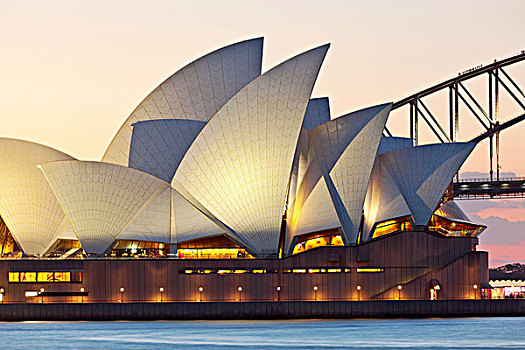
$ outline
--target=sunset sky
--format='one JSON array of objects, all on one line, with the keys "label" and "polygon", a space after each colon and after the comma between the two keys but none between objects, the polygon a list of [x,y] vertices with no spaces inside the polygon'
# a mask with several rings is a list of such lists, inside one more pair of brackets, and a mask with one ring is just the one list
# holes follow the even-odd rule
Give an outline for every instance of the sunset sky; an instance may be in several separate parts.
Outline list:
[{"label": "sunset sky", "polygon": [[[376,104],[397,100],[454,76],[469,68],[511,56],[525,49],[525,0],[497,2],[485,0],[465,1],[273,1],[129,1],[0,1],[0,136],[27,139],[54,147],[81,159],[99,160],[117,129],[139,102],[163,80],[187,63],[219,47],[245,39],[265,36],[263,70],[267,69],[296,54],[324,43],[332,43],[312,96],[329,96],[333,117]],[[490,226],[480,239],[480,249],[489,250],[492,267],[506,262],[525,261],[525,199],[504,200],[458,202],[473,220]],[[501,171],[510,176],[525,176],[525,124],[503,132],[501,146]],[[481,143],[463,168],[464,175],[483,176],[488,172],[487,144]],[[402,137],[407,135],[406,115],[397,111],[390,117],[389,128]],[[460,139],[465,140],[483,131],[470,116],[462,120]],[[501,102],[500,118],[506,120],[517,115],[520,109],[505,95]],[[446,98],[427,102],[441,121],[446,122]],[[525,62],[508,68],[507,72],[525,88]],[[484,78],[466,85],[485,103],[486,91]],[[423,142],[435,141],[424,133]]]}]

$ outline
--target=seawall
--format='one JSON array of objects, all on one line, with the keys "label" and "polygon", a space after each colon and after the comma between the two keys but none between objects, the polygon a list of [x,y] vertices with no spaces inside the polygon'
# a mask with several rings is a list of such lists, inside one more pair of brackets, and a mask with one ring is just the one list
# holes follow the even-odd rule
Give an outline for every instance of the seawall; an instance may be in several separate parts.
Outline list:
[{"label": "seawall", "polygon": [[505,299],[507,300],[442,300],[434,301],[412,300],[358,301],[308,301],[254,302],[196,302],[118,303],[0,303],[0,321],[59,321],[155,320],[234,319],[248,319],[341,318],[413,318],[436,317],[478,317],[501,316],[525,316],[525,300]]}]

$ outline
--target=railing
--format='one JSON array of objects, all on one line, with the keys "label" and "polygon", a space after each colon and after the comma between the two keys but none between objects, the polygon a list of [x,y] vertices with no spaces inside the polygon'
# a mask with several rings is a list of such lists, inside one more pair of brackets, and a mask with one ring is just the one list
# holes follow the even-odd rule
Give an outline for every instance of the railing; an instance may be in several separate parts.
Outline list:
[{"label": "railing", "polygon": [[525,181],[525,177],[506,177],[504,178],[500,177],[499,180],[490,180],[490,178],[468,178],[455,180],[454,183],[473,182],[488,182],[495,183],[502,182],[521,181]]}]

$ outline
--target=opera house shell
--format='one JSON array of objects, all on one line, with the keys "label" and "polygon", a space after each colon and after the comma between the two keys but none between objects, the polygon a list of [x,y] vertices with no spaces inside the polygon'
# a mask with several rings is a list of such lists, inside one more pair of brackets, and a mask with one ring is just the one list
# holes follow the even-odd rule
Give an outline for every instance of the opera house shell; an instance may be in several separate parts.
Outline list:
[{"label": "opera house shell", "polygon": [[[20,140],[0,139],[0,215],[19,248],[27,255],[45,255],[59,238],[77,238],[85,254],[104,254],[109,252],[118,240],[145,241],[175,245],[179,242],[209,236],[224,235],[254,256],[267,257],[290,254],[292,242],[302,235],[330,229],[338,229],[344,245],[354,245],[373,238],[376,224],[406,216],[409,226],[425,228],[441,205],[447,187],[476,144],[468,143],[438,144],[413,147],[410,139],[382,136],[391,106],[389,102],[331,119],[328,98],[312,98],[311,94],[329,45],[321,46],[300,54],[261,74],[263,38],[258,38],[227,46],[202,57],[184,67],[168,78],[146,97],[125,121],[112,140],[100,162],[85,162],[44,146]],[[459,214],[450,218],[469,221],[456,205]]]},{"label": "opera house shell", "polygon": [[114,136],[100,162],[78,160],[56,149],[26,141],[0,138],[0,209],[3,256],[26,256],[66,258],[113,257],[135,257],[285,259],[323,246],[362,247],[400,232],[408,235],[426,232],[441,238],[476,237],[485,228],[472,222],[446,194],[451,181],[476,145],[472,143],[450,143],[413,146],[412,139],[382,136],[392,104],[386,103],[335,117],[331,115],[328,97],[312,97],[313,89],[329,47],[325,45],[308,50],[262,73],[263,38],[256,38],[224,47],[193,61],[170,76],[141,101]]}]

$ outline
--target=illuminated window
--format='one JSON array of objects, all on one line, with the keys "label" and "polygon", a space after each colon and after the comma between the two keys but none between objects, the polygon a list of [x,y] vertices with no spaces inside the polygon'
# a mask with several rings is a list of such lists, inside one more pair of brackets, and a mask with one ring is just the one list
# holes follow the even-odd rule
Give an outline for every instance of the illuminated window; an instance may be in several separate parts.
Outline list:
[{"label": "illuminated window", "polygon": [[357,272],[360,273],[377,273],[384,272],[384,268],[372,267],[364,267],[360,268],[357,268]]},{"label": "illuminated window", "polygon": [[482,225],[478,225],[465,221],[458,220],[454,220],[438,215],[433,214],[431,218],[428,228],[431,231],[433,231],[445,236],[466,237],[475,237],[487,227]]},{"label": "illuminated window", "polygon": [[327,272],[330,273],[338,273],[342,272],[342,269],[327,269]]},{"label": "illuminated window", "polygon": [[322,274],[327,273],[350,273],[351,269],[349,268],[307,268],[309,269],[303,268],[298,268],[294,269],[284,269],[283,272],[286,273],[304,274],[305,273],[313,274],[322,273]]},{"label": "illuminated window", "polygon": [[278,273],[278,269],[255,269],[251,270],[245,269],[235,269],[237,270],[225,269],[214,270],[204,269],[195,269],[193,270],[187,269],[183,270],[179,270],[179,274],[205,274],[216,273],[220,275],[239,274],[244,274],[248,273],[259,274],[274,273]]},{"label": "illuminated window", "polygon": [[110,253],[111,256],[124,257],[150,257],[148,258],[163,257],[170,252],[168,248],[165,243],[146,241],[119,240],[114,246]]},{"label": "illuminated window", "polygon": [[35,272],[20,272],[20,281],[21,283],[32,282],[36,282],[37,280],[37,273]]},{"label": "illuminated window", "polygon": [[38,272],[37,277],[37,281],[40,282],[54,282],[53,272]]},{"label": "illuminated window", "polygon": [[54,275],[54,282],[71,282],[71,273],[69,272],[55,272]]},{"label": "illuminated window", "polygon": [[253,259],[253,256],[248,253],[244,248],[240,247],[223,234],[218,236],[201,238],[182,242],[177,245],[177,257],[181,259]]},{"label": "illuminated window", "polygon": [[9,282],[11,283],[16,282],[20,282],[19,279],[19,273],[17,272],[9,272]]},{"label": "illuminated window", "polygon": [[324,246],[342,246],[344,245],[341,234],[340,234],[338,229],[334,229],[325,231],[302,235],[297,237],[298,241],[295,245],[292,254],[296,254],[319,247]]},{"label": "illuminated window", "polygon": [[382,222],[376,224],[373,234],[372,238],[376,238],[396,232],[403,231],[412,231],[412,228],[409,215],[395,219]]},{"label": "illuminated window", "polygon": [[68,283],[72,282],[76,283],[82,281],[82,272],[76,271],[72,272],[68,271],[66,272],[9,272],[9,283],[33,283],[37,282],[44,283]]}]

